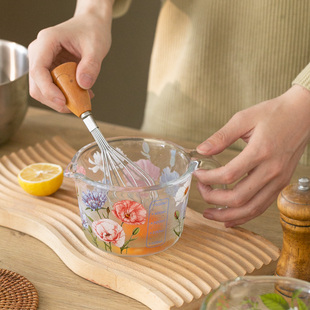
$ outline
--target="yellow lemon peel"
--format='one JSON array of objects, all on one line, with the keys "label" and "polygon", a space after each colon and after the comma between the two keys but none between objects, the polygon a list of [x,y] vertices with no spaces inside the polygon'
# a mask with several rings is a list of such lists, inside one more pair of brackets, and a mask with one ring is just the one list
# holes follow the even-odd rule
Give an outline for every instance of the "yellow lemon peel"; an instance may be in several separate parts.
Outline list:
[{"label": "yellow lemon peel", "polygon": [[18,181],[21,187],[28,193],[32,195],[39,196],[46,196],[50,195],[54,193],[59,189],[62,184],[63,180],[63,170],[61,166],[56,164],[48,163],[36,163],[27,166],[20,171],[18,175]]}]

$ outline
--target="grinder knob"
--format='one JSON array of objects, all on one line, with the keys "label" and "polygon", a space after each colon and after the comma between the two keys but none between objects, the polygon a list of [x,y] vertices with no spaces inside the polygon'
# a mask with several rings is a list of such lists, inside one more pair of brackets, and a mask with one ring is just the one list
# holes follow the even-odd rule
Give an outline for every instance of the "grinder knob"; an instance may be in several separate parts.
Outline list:
[{"label": "grinder knob", "polygon": [[284,276],[298,278],[306,281],[310,281],[310,178],[304,177],[299,179],[297,183],[289,185],[279,194],[277,202],[280,213],[280,220],[283,232],[283,244],[282,249],[275,273],[280,276]]}]

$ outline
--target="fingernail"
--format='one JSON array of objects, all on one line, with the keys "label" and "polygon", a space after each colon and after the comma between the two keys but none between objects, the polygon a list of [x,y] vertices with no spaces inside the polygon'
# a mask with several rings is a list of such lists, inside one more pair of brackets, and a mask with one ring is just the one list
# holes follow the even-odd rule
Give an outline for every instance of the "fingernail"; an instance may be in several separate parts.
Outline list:
[{"label": "fingernail", "polygon": [[213,146],[209,141],[205,141],[207,142],[204,142],[197,146],[197,151],[202,153],[206,153],[210,151],[213,147]]},{"label": "fingernail", "polygon": [[210,220],[214,220],[214,218],[213,214],[212,214],[208,212],[204,212],[203,215],[204,217],[210,219]]},{"label": "fingernail", "polygon": [[80,77],[80,86],[85,89],[89,89],[93,84],[93,80],[92,76],[91,76],[88,74],[82,74]]},{"label": "fingernail", "polygon": [[225,223],[225,227],[227,228],[231,228],[234,227],[234,223],[233,223],[227,222],[229,223]]}]

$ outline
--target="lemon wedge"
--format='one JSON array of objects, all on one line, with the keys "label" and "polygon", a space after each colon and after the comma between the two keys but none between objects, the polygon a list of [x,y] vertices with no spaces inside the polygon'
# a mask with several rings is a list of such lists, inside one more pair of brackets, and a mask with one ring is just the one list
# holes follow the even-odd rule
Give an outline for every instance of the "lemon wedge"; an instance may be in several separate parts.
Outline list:
[{"label": "lemon wedge", "polygon": [[18,181],[21,187],[28,193],[37,196],[45,196],[50,195],[56,192],[60,187],[63,181],[63,170],[61,166],[56,164],[46,163],[36,163],[27,166],[20,171],[18,175]]}]

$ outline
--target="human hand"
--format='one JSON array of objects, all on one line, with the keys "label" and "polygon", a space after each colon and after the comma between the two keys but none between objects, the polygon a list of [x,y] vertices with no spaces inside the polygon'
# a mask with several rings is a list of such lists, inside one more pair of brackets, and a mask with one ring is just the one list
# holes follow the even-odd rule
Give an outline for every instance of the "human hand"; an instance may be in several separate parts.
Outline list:
[{"label": "human hand", "polygon": [[30,44],[28,49],[29,63],[29,90],[30,94],[33,98],[54,109],[60,112],[70,112],[65,104],[66,100],[63,94],[57,86],[53,83],[50,71],[62,63],[70,61],[74,61],[78,63],[76,80],[83,89],[90,89],[93,85],[99,74],[102,60],[107,54],[111,45],[111,34],[112,10],[113,0],[99,1],[79,0],[75,12],[74,17],[63,23],[40,31],[36,39]]},{"label": "human hand", "polygon": [[[199,170],[195,172],[198,182],[198,188],[204,200],[209,203],[229,207],[220,209],[208,208],[203,213],[204,217],[224,222],[226,227],[230,227],[242,224],[263,213],[273,202],[277,197],[282,188],[288,184],[310,138],[310,91],[298,85],[295,85],[280,97],[259,104],[235,114],[226,125],[197,147],[198,152],[205,155],[213,155],[219,153],[241,137],[247,144],[241,153],[224,166],[213,170]],[[212,189],[211,184],[234,184],[231,189]]]}]

